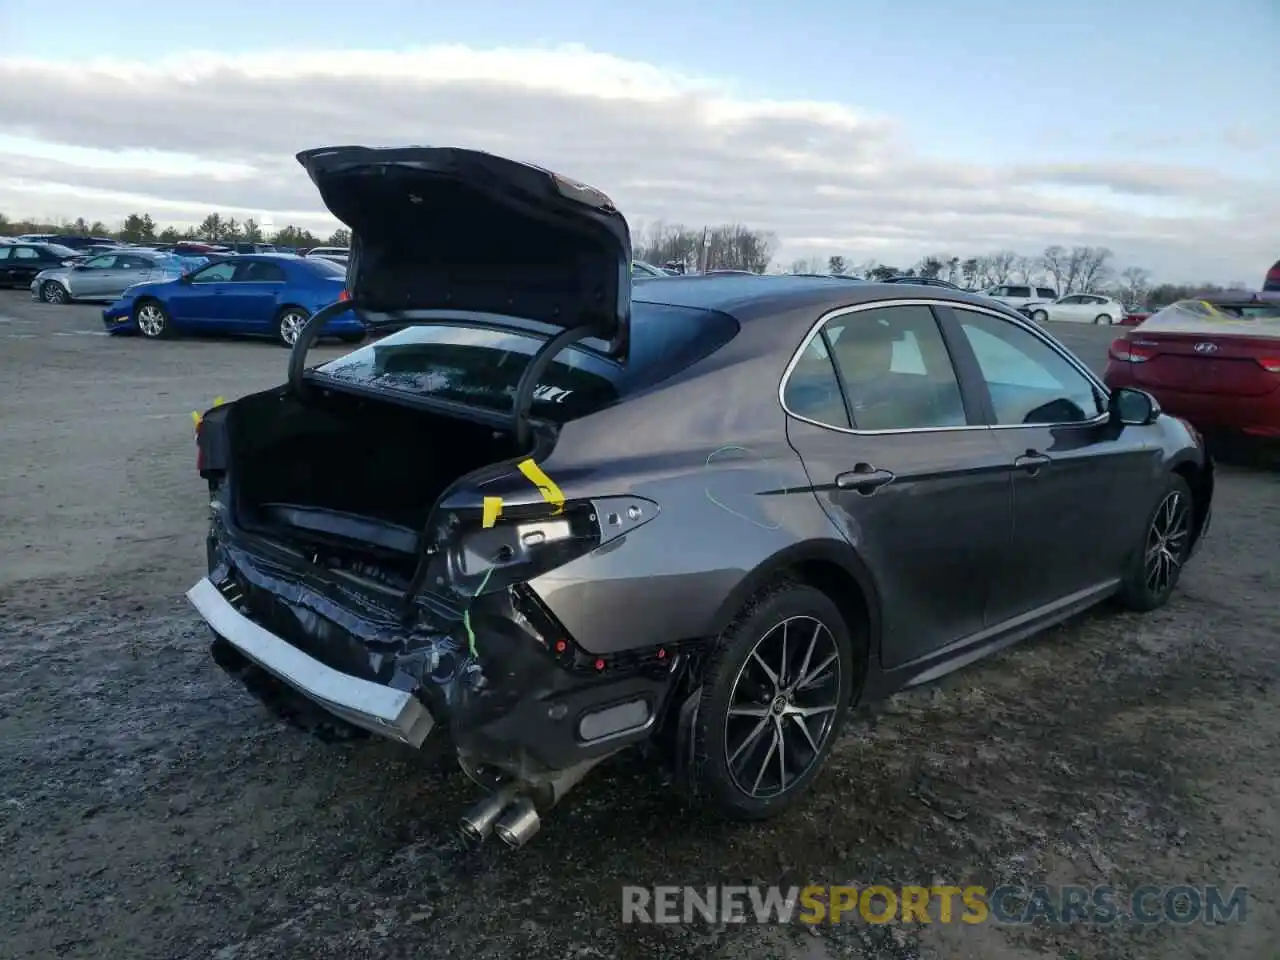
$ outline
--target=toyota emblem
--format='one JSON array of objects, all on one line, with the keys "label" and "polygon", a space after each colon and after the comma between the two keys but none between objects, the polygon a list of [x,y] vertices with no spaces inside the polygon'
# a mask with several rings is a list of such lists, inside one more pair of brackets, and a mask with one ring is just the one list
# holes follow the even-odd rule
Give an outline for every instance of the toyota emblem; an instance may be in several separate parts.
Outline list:
[{"label": "toyota emblem", "polygon": [[1194,348],[1195,352],[1204,354],[1217,352],[1218,348],[1217,344],[1210,342],[1200,342],[1195,344]]}]

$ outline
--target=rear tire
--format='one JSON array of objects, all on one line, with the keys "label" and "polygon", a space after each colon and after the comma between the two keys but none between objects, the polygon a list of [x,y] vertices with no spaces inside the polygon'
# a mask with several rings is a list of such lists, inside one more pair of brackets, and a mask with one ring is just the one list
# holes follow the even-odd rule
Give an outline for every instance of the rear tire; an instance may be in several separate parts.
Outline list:
[{"label": "rear tire", "polygon": [[172,330],[171,319],[167,311],[159,301],[153,300],[143,300],[135,308],[134,319],[137,327],[142,336],[149,339],[161,339],[171,336]]},{"label": "rear tire", "polygon": [[275,323],[275,332],[277,341],[284,346],[291,349],[296,341],[302,329],[306,324],[310,316],[309,312],[297,307],[285,307],[277,317]]},{"label": "rear tire", "polygon": [[1188,484],[1180,475],[1172,474],[1144,528],[1143,540],[1136,549],[1117,599],[1123,607],[1139,612],[1149,612],[1165,604],[1177,586],[1183,565],[1190,554],[1195,513],[1193,496]]},{"label": "rear tire", "polygon": [[1113,325],[1113,320],[1111,316],[1106,314],[1101,314],[1094,318],[1094,325]]},{"label": "rear tire", "polygon": [[1043,324],[1048,321],[1048,314],[1044,311],[1033,311],[1032,318],[1035,322]]},{"label": "rear tire", "polygon": [[692,732],[693,748],[685,773],[693,796],[722,815],[735,820],[759,820],[778,814],[806,793],[824,763],[847,712],[858,668],[849,629],[835,604],[824,593],[808,585],[786,581],[756,596],[721,634],[705,668]]}]

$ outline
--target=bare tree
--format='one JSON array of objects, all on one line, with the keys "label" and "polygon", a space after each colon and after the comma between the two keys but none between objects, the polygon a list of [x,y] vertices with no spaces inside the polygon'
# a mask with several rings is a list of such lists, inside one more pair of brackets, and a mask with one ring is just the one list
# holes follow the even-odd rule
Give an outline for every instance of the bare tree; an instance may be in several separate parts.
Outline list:
[{"label": "bare tree", "polygon": [[942,258],[945,260],[945,278],[949,283],[956,284],[960,283],[960,258],[952,255],[946,255]]},{"label": "bare tree", "polygon": [[1071,261],[1073,268],[1074,290],[1080,292],[1091,292],[1097,290],[1109,280],[1112,272],[1110,264],[1113,254],[1111,250],[1105,247],[1080,246],[1072,248]]},{"label": "bare tree", "polygon": [[1060,296],[1066,295],[1071,291],[1065,287],[1069,272],[1067,251],[1061,245],[1051,245],[1044,250],[1041,256],[1041,266],[1052,280],[1055,288]]},{"label": "bare tree", "polygon": [[973,257],[969,257],[960,262],[960,272],[965,287],[972,289],[978,284],[980,268],[979,258]]},{"label": "bare tree", "polygon": [[867,259],[852,269],[851,274],[856,277],[864,279],[868,279],[875,271],[880,264],[874,259]]},{"label": "bare tree", "polygon": [[1012,271],[1015,278],[1019,283],[1030,285],[1037,282],[1041,273],[1040,265],[1035,258],[1019,254],[1014,261]]},{"label": "bare tree", "polygon": [[927,256],[917,263],[914,269],[920,278],[936,279],[942,271],[944,267],[944,262],[941,258],[934,256]]},{"label": "bare tree", "polygon": [[832,255],[828,260],[828,272],[834,275],[843,275],[847,273],[847,267],[843,256],[837,255]]},{"label": "bare tree", "polygon": [[1135,307],[1144,305],[1147,301],[1150,291],[1150,272],[1140,267],[1130,267],[1121,272],[1117,286],[1117,292],[1124,303]]}]

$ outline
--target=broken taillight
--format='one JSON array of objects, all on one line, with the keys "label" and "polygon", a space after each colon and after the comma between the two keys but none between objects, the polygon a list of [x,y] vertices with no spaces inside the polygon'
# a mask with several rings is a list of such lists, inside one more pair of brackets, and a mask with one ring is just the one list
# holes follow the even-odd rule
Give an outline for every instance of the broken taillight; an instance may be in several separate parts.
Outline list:
[{"label": "broken taillight", "polygon": [[1124,338],[1120,338],[1113,341],[1109,349],[1109,356],[1116,361],[1135,363],[1144,362],[1150,359],[1153,354]]}]

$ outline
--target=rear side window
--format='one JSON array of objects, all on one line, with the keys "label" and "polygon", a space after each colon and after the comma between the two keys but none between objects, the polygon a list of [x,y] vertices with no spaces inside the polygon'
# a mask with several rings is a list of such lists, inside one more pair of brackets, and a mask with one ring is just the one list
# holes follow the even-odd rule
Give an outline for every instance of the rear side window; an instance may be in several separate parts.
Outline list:
[{"label": "rear side window", "polygon": [[[447,400],[498,412],[512,411],[519,378],[544,339],[522,329],[501,329],[435,324],[412,325],[318,368],[314,372],[340,382],[384,390],[388,393]],[[576,419],[670,378],[727,343],[737,333],[737,322],[726,315],[664,305],[634,303],[629,360],[623,365],[599,354],[603,345],[590,340],[561,351],[535,386],[532,415],[561,423]]]},{"label": "rear side window", "polygon": [[1024,286],[1008,286],[1006,296],[1017,298],[1025,298],[1031,296],[1031,288]]},{"label": "rear side window", "polygon": [[825,425],[847,429],[852,426],[832,360],[824,346],[822,337],[815,337],[800,355],[788,378],[783,397],[786,408],[796,416]]},{"label": "rear side window", "polygon": [[1036,289],[1036,297],[1038,298],[1051,300],[1057,297],[1056,291],[1051,288],[1045,288],[1041,287]]},{"label": "rear side window", "polygon": [[345,278],[346,274],[346,267],[329,260],[317,258],[313,260],[308,260],[304,263],[306,268],[321,276]]}]

